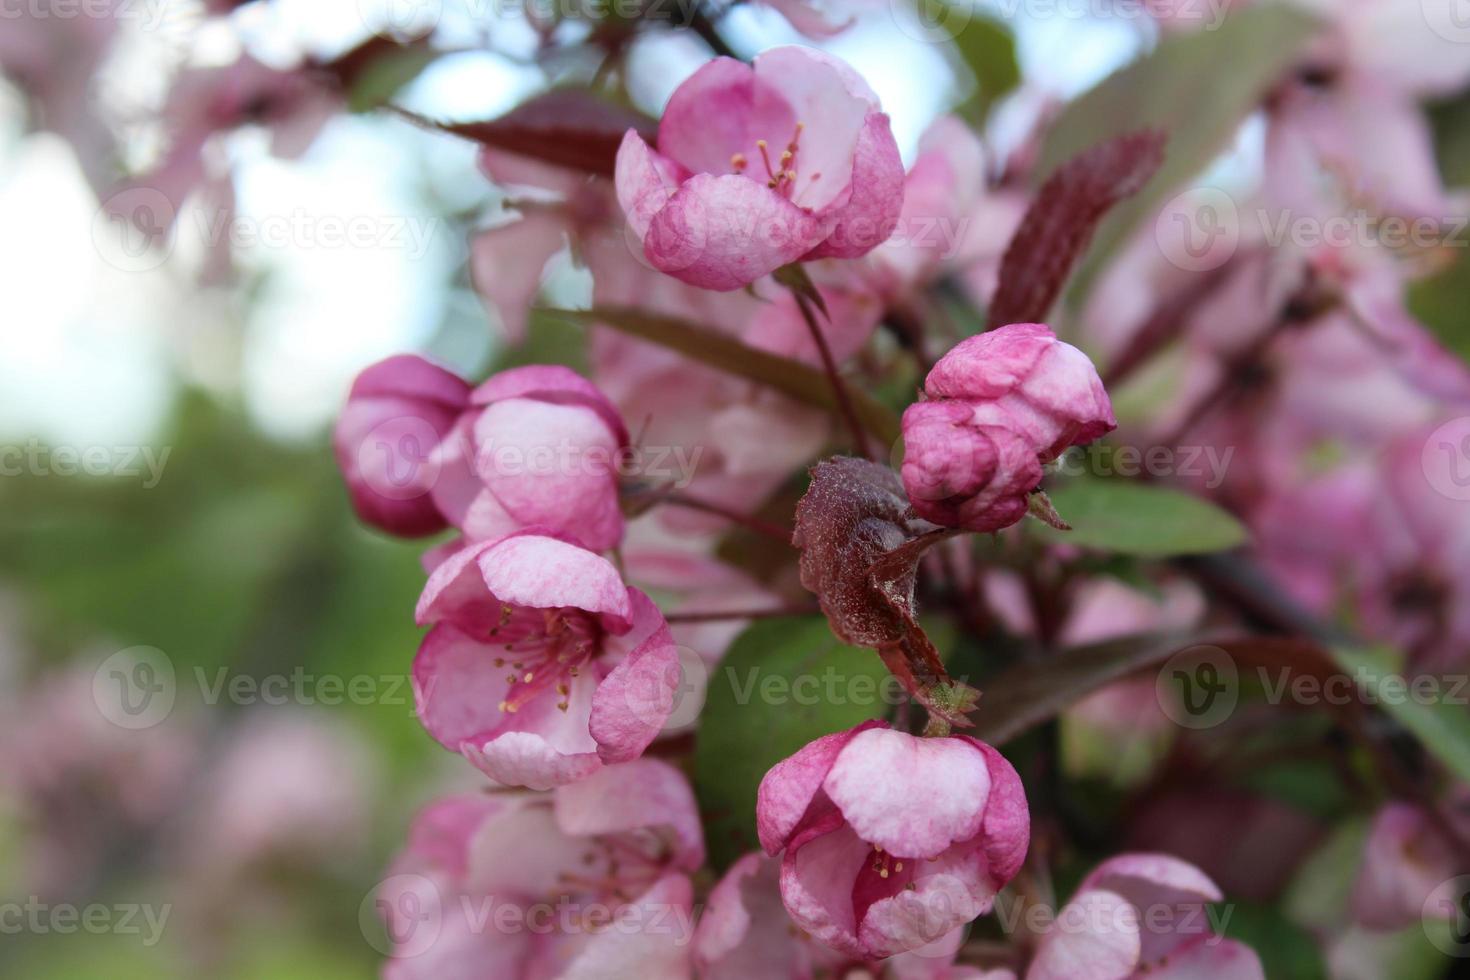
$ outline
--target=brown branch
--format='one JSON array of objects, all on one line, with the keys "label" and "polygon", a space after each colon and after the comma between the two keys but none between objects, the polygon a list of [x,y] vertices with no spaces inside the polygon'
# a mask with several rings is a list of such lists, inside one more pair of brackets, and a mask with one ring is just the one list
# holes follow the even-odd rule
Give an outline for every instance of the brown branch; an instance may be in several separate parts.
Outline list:
[{"label": "brown branch", "polygon": [[826,373],[833,390],[835,399],[853,438],[855,450],[865,458],[874,459],[868,443],[866,432],[859,420],[846,386],[839,373],[838,368],[826,338],[819,326],[809,300],[798,291],[793,289],[792,293],[819,353]]},{"label": "brown branch", "polygon": [[659,496],[657,502],[664,504],[709,514],[723,518],[751,531],[790,546],[792,545],[792,531],[758,517],[735,510],[716,503],[675,491],[671,491]]}]

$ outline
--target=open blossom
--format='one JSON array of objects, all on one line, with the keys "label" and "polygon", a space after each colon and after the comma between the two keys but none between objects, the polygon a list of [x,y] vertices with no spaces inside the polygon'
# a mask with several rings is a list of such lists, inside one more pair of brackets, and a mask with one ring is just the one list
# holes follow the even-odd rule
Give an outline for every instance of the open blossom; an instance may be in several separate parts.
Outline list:
[{"label": "open blossom", "polygon": [[1092,441],[1116,427],[1111,404],[1093,365],[1083,352],[1058,340],[1045,324],[1014,324],[964,340],[939,361],[927,376],[923,400],[907,408],[903,418],[905,453],[901,474],[913,507],[921,517],[941,525],[985,532],[1016,524],[1027,512],[1028,496],[1041,483],[1042,465],[1055,459],[1068,447]]},{"label": "open blossom", "polygon": [[493,539],[529,526],[549,528],[599,552],[617,545],[623,533],[618,477],[619,456],[628,449],[628,435],[620,415],[599,389],[573,371],[559,366],[531,366],[500,372],[472,390],[463,380],[419,357],[403,354],[372,365],[357,378],[336,429],[333,444],[360,518],[395,535],[418,536],[453,525],[472,541]]},{"label": "open blossom", "polygon": [[857,958],[879,959],[924,946],[991,909],[997,893],[1020,870],[1029,842],[1029,813],[1022,784],[1011,765],[990,746],[968,737],[921,738],[889,729],[884,722],[871,722],[816,740],[769,771],[758,790],[757,819],[761,844],[770,855],[782,851],[781,892],[787,911],[801,928],[834,948]]},{"label": "open blossom", "polygon": [[854,258],[866,254],[893,233],[902,207],[904,170],[888,121],[870,87],[847,64],[814,49],[787,45],[767,50],[749,65],[731,58],[717,58],[699,69],[673,95],[660,124],[656,151],[631,129],[625,136],[615,164],[618,199],[652,266],[693,285],[716,290],[736,290],[791,262],[826,257]]},{"label": "open blossom", "polygon": [[669,719],[679,675],[678,652],[662,615],[646,595],[625,585],[614,565],[599,556],[556,538],[529,531],[462,549],[445,560],[431,575],[417,607],[418,623],[433,624],[414,661],[413,680],[419,717],[432,735],[501,783],[544,789],[582,779],[606,764],[637,758]]},{"label": "open blossom", "polygon": [[1211,932],[1206,906],[1223,898],[1213,881],[1191,865],[1164,854],[1123,854],[1104,862],[1087,876],[1041,940],[1025,980],[1178,980],[1206,976],[1219,980],[1265,980],[1260,961],[1251,949]]},{"label": "open blossom", "polygon": [[687,980],[693,927],[692,889],[688,876],[704,862],[703,836],[693,795],[681,772],[660,760],[645,759],[607,768],[580,783],[546,794],[468,794],[438,800],[420,813],[378,896],[393,947],[383,974],[386,980],[428,980],[455,976],[537,980],[585,980],[613,976],[636,976],[659,980]]}]

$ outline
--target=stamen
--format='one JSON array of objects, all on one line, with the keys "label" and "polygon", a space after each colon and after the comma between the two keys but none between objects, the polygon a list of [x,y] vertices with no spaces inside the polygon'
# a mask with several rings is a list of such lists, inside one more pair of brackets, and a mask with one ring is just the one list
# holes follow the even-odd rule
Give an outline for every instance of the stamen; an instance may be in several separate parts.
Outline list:
[{"label": "stamen", "polygon": [[763,139],[757,141],[757,147],[759,150],[769,178],[775,180],[775,171],[771,164],[767,150],[767,142]]},{"label": "stamen", "polygon": [[734,153],[731,158],[731,167],[738,173],[744,170],[747,165],[747,160],[743,153]]}]

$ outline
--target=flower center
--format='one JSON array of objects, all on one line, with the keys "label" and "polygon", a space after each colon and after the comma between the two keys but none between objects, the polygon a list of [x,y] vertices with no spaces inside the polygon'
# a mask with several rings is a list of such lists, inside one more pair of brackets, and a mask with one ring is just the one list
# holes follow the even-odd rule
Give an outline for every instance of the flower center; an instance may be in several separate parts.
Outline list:
[{"label": "flower center", "polygon": [[600,629],[582,609],[526,609],[503,604],[500,623],[489,632],[492,639],[501,641],[506,656],[495,657],[495,667],[509,666],[512,672],[506,677],[510,688],[498,708],[503,712],[512,713],[553,688],[558,698],[557,708],[564,712],[569,709],[570,683],[597,653]]},{"label": "flower center", "polygon": [[559,886],[567,892],[588,895],[607,903],[633,901],[661,876],[670,855],[668,844],[650,829],[627,833],[595,837],[581,859],[582,868],[574,872],[560,872],[557,878]]},{"label": "flower center", "polygon": [[[757,140],[756,144],[766,173],[766,186],[788,198],[795,192],[798,174],[798,158],[804,123],[797,121],[791,140],[774,165],[770,156],[768,143],[765,139]],[[734,153],[731,158],[731,166],[734,173],[743,175],[750,163],[744,153]],[[822,176],[819,172],[813,172],[807,180],[808,187]]]}]

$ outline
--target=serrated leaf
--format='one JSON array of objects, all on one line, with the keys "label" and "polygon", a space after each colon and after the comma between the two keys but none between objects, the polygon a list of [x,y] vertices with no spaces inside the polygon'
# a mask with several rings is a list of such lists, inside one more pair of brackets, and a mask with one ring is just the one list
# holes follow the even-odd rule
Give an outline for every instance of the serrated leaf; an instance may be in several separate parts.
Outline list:
[{"label": "serrated leaf", "polygon": [[1117,209],[1098,232],[1083,280],[1089,279],[1099,260],[1120,242],[1158,205],[1163,196],[1204,170],[1290,67],[1308,39],[1316,33],[1320,23],[1297,8],[1277,3],[1258,5],[1233,11],[1217,29],[1176,34],[1165,38],[1152,52],[1108,78],[1069,105],[1055,122],[1042,150],[1038,176],[1040,182],[1081,151],[1113,135],[1142,127],[1161,127],[1169,136],[1169,158],[1147,189]]},{"label": "serrated leaf", "polygon": [[[587,325],[603,325],[671,349],[713,367],[769,386],[801,402],[836,413],[838,408],[831,384],[823,372],[796,361],[748,346],[735,339],[690,322],[634,309],[616,308],[598,308],[586,311],[551,309],[543,312]],[[895,413],[862,391],[850,386],[848,392],[859,420],[868,431],[889,446],[899,438],[899,423]]]},{"label": "serrated leaf", "polygon": [[1057,531],[1036,523],[1028,526],[1032,532],[1052,542],[1063,542],[1115,553],[1146,557],[1166,557],[1223,551],[1240,546],[1249,539],[1245,527],[1230,514],[1209,501],[1178,490],[1117,479],[1081,478],[1047,490],[1059,515],[1073,527],[1071,531]]},{"label": "serrated leaf", "polygon": [[740,635],[711,677],[694,754],[694,786],[706,823],[707,842],[713,866],[721,870],[745,852],[759,847],[755,829],[755,802],[760,781],[771,767],[817,738],[883,715],[891,698],[885,697],[887,672],[875,653],[838,642],[821,617],[794,617],[757,622]]}]

